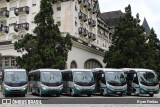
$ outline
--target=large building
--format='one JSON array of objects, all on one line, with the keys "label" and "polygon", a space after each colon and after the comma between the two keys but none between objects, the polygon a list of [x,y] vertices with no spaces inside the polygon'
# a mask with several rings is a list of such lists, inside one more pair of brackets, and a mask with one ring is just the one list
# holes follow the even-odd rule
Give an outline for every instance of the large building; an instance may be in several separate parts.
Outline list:
[{"label": "large building", "polygon": [[[52,0],[52,3],[54,14],[53,16],[55,24],[57,24],[63,36],[70,32],[72,36],[73,47],[72,48],[68,55],[68,59],[66,63],[66,68],[85,68],[104,67],[105,65],[103,61],[104,52],[108,50],[108,48],[111,44],[112,33],[110,28],[100,16],[100,12],[98,0]],[[14,42],[18,40],[23,38],[26,33],[34,34],[33,31],[36,26],[34,19],[35,15],[39,12],[40,8],[40,0],[1,0],[0,3],[0,60],[1,58],[0,65],[2,67],[15,67],[16,62],[15,59],[16,56],[20,56],[23,54],[17,52],[14,48]]]}]

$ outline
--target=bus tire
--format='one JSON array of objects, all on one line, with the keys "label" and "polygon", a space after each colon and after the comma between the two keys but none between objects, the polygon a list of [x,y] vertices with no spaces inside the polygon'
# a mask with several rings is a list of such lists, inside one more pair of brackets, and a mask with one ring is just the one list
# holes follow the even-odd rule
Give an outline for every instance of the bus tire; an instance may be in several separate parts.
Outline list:
[{"label": "bus tire", "polygon": [[91,94],[87,94],[88,97],[91,97]]},{"label": "bus tire", "polygon": [[3,96],[7,97],[10,96],[6,94]]},{"label": "bus tire", "polygon": [[119,96],[122,96],[122,94],[119,94]]},{"label": "bus tire", "polygon": [[25,97],[25,94],[22,94],[22,97]]},{"label": "bus tire", "polygon": [[155,95],[153,94],[149,94],[150,97],[153,97]]},{"label": "bus tire", "polygon": [[127,93],[127,95],[131,96],[131,93]]},{"label": "bus tire", "polygon": [[56,94],[57,97],[61,96],[59,95],[61,94]]}]

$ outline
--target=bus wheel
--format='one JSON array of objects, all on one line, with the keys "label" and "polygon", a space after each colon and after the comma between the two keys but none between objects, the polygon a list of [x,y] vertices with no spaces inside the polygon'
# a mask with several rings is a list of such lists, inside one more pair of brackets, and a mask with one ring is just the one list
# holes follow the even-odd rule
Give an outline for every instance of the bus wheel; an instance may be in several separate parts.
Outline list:
[{"label": "bus wheel", "polygon": [[122,96],[122,94],[119,94],[119,96]]},{"label": "bus wheel", "polygon": [[61,95],[57,94],[55,95],[58,97]]},{"label": "bus wheel", "polygon": [[127,93],[127,95],[131,96],[131,93]]},{"label": "bus wheel", "polygon": [[3,96],[7,97],[10,96],[6,94]]},{"label": "bus wheel", "polygon": [[155,95],[153,94],[149,94],[150,97],[153,97]]},{"label": "bus wheel", "polygon": [[91,97],[91,94],[87,94],[88,97]]},{"label": "bus wheel", "polygon": [[25,94],[20,95],[23,97],[25,97]]}]

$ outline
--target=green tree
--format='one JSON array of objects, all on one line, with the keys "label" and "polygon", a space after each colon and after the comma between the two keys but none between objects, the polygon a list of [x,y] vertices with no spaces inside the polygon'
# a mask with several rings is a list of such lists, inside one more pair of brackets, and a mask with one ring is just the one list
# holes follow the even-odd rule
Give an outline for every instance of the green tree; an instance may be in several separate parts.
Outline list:
[{"label": "green tree", "polygon": [[51,0],[41,0],[40,11],[35,17],[35,23],[37,26],[34,30],[34,34],[35,32],[36,36],[34,36],[31,34],[26,34],[25,37],[14,44],[15,48],[16,51],[17,49],[17,52],[21,52],[23,54],[22,57],[17,57],[17,64],[19,67],[24,68],[29,71],[29,70],[33,69],[44,68],[56,68],[63,69],[65,68],[65,64],[67,60],[69,50],[71,50],[72,45],[71,38],[69,34],[66,35],[66,37],[63,37],[60,32],[58,26],[54,24],[53,14],[52,3],[51,5]]},{"label": "green tree", "polygon": [[152,69],[158,72],[160,72],[159,70],[160,68],[160,40],[158,39],[156,34],[155,33],[154,29],[152,27],[150,35],[146,37],[148,46],[147,55],[146,54],[147,58],[146,63],[147,68]]},{"label": "green tree", "polygon": [[146,43],[146,39],[144,35],[144,29],[140,24],[139,14],[136,15],[136,19],[132,16],[131,7],[129,4],[128,7],[125,8],[125,12],[123,16],[119,18],[119,22],[117,26],[115,27],[115,31],[113,36],[112,39],[112,44],[109,49],[110,50],[106,52],[104,58],[104,63],[106,63],[106,67],[122,68],[131,67],[135,67],[139,68],[146,67],[144,57],[148,46]]}]

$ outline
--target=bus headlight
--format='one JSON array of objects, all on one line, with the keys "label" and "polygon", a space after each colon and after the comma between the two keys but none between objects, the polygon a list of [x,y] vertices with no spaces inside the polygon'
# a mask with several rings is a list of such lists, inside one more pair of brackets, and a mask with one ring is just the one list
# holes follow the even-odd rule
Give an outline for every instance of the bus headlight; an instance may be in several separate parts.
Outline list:
[{"label": "bus headlight", "polygon": [[7,87],[4,88],[7,90],[9,90],[9,88]]},{"label": "bus headlight", "polygon": [[22,90],[26,90],[26,87],[23,87]]},{"label": "bus headlight", "polygon": [[42,87],[42,89],[46,90],[47,88],[46,87]]}]

